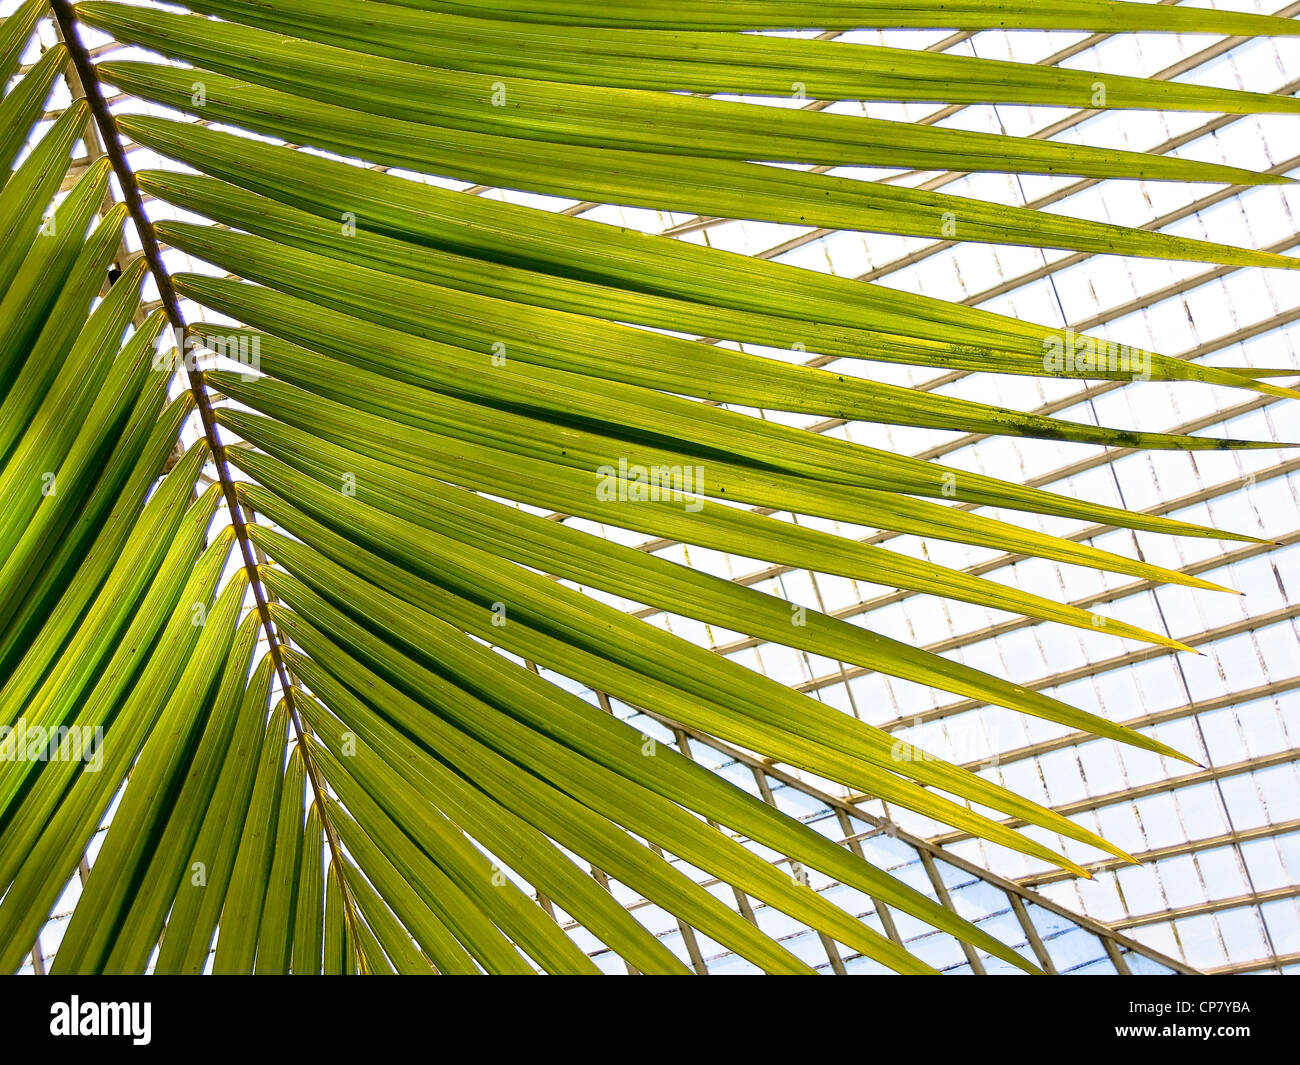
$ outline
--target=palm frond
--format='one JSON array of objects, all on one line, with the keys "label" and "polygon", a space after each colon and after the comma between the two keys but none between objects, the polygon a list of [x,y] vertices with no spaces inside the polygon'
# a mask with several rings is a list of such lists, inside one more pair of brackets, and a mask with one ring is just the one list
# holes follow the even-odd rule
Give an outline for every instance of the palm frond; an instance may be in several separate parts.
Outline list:
[{"label": "palm frond", "polygon": [[[578,3],[565,0],[191,0],[189,10],[52,0],[65,44],[47,50],[0,102],[0,726],[0,969],[17,969],[97,832],[103,836],[52,965],[55,973],[594,973],[588,945],[604,945],[637,972],[689,973],[692,964],[624,906],[624,888],[767,973],[812,970],[711,888],[722,884],[900,974],[932,967],[768,860],[782,855],[1026,972],[1036,965],[981,927],[580,696],[587,690],[1086,877],[1058,839],[1127,859],[1124,851],[1051,809],[924,751],[900,760],[894,737],[626,611],[633,603],[1179,759],[1162,741],[992,673],[589,531],[602,526],[1190,652],[1168,635],[834,532],[832,522],[974,545],[1217,593],[1208,580],[975,512],[978,506],[1203,539],[1252,537],[1106,505],[802,430],[734,408],[1122,448],[1198,452],[1280,444],[1087,424],[872,380],[872,362],[1083,380],[1193,382],[1294,399],[1260,373],[1107,344],[987,311],[410,179],[408,173],[598,203],[815,227],[1261,268],[1296,269],[1296,258],[827,172],[899,168],[1259,185],[1287,180],[1223,164],[758,103],[761,97],[1004,104],[1296,115],[1297,98],[745,30],[927,27],[1296,34],[1293,20],[1171,6],[1101,2],[897,4],[857,0]],[[46,5],[30,0],[0,25],[0,81],[15,74]],[[160,359],[168,332],[256,356],[239,370]],[[87,94],[46,127],[45,104],[69,63]],[[93,63],[80,34],[88,26],[133,49],[131,59]],[[742,349],[791,348],[849,362],[850,370],[811,368]],[[108,152],[72,179],[74,144],[99,136]],[[135,173],[126,143],[175,163]],[[84,744],[79,758],[47,757],[49,736]],[[172,273],[163,245],[209,267]],[[147,196],[189,220],[153,219]],[[144,283],[156,287],[163,308],[145,313]],[[1052,361],[1082,338],[1089,358]],[[192,308],[239,325],[202,327]]]}]

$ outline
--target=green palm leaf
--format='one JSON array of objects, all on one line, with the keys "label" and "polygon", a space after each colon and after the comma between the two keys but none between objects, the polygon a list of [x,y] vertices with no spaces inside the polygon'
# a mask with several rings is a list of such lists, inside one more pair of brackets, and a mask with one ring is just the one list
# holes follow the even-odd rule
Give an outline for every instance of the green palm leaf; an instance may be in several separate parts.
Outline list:
[{"label": "green palm leaf", "polygon": [[[642,973],[688,973],[693,965],[624,906],[623,888],[767,973],[810,973],[810,967],[711,888],[720,884],[900,974],[932,967],[769,860],[818,871],[1002,962],[1032,972],[1036,965],[983,928],[580,696],[584,689],[1086,877],[1071,847],[1129,857],[1090,830],[980,775],[925,754],[901,760],[892,736],[630,614],[626,602],[1015,711],[1175,759],[1184,756],[1155,739],[988,672],[588,531],[592,524],[1186,651],[1189,647],[1132,623],[824,530],[827,521],[981,546],[1209,592],[1226,590],[1198,577],[976,512],[991,507],[1161,534],[1249,541],[1250,537],[1064,495],[806,431],[731,408],[1133,449],[1247,449],[1279,444],[1086,424],[872,380],[871,362],[1097,381],[1199,382],[1294,399],[1259,373],[1084,340],[1091,359],[1054,364],[1049,356],[1082,338],[983,310],[455,190],[412,174],[609,204],[811,227],[1294,270],[1295,258],[825,172],[866,167],[1258,185],[1286,178],[1186,159],[766,105],[753,99],[806,91],[821,99],[1296,114],[1296,98],[749,31],[921,27],[1296,34],[1292,20],[1168,6],[1076,0],[1036,3],[666,2],[193,0],[187,13],[113,3],[30,2],[0,24],[0,82],[20,71],[37,23],[52,16],[63,35],[0,98],[0,942],[0,969],[18,969],[95,836],[103,834],[51,969],[57,973],[594,974],[593,943]],[[44,111],[70,62],[88,95],[47,124]],[[92,62],[80,34],[88,26],[133,49],[131,61]],[[853,373],[791,364],[745,345],[857,360]],[[112,113],[105,85],[129,100],[182,115]],[[665,493],[649,495],[634,469],[674,471]],[[168,339],[222,350],[177,364]],[[136,173],[126,146],[150,148],[164,163]],[[173,206],[188,220],[153,220],[148,200]],[[208,267],[173,272],[163,246]],[[107,150],[73,170],[77,141]],[[238,324],[201,326],[194,309]]]}]

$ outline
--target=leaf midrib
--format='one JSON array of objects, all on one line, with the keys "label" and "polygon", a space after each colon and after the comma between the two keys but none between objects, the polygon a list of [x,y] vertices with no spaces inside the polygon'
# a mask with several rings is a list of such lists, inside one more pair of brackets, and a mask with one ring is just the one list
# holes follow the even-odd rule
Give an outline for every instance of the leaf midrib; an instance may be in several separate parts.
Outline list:
[{"label": "leaf midrib", "polygon": [[[334,872],[344,903],[345,915],[355,941],[359,943],[357,908],[349,885],[342,875],[343,863],[337,833],[327,813],[328,800],[320,770],[309,754],[305,728],[294,699],[294,687],[285,660],[283,642],[271,618],[266,591],[261,582],[255,548],[250,538],[220,435],[203,369],[186,361],[183,372],[200,417],[203,434],[210,447],[223,496],[262,627],[299,748],[302,752],[316,807],[320,813]],[[187,325],[173,281],[162,257],[162,250],[144,206],[143,194],[122,145],[95,68],[81,39],[69,0],[50,0],[50,6],[106,153],[122,190],[123,202],[140,239],[146,263],[158,289],[168,319],[177,337],[185,337]],[[363,952],[356,951],[363,974],[368,968]]]}]

